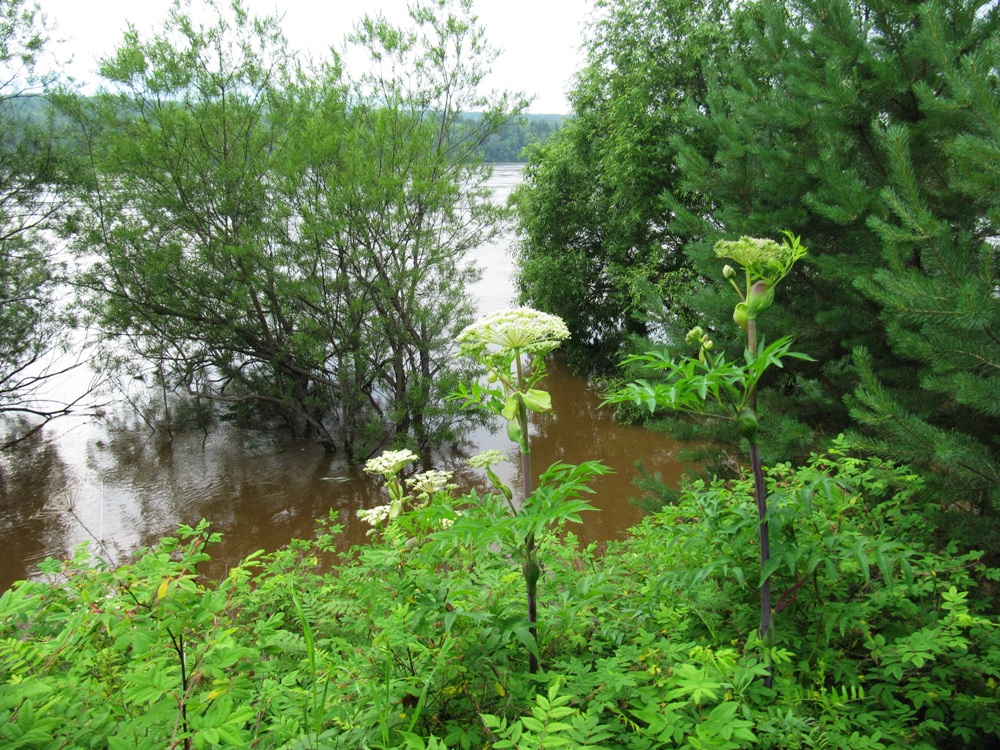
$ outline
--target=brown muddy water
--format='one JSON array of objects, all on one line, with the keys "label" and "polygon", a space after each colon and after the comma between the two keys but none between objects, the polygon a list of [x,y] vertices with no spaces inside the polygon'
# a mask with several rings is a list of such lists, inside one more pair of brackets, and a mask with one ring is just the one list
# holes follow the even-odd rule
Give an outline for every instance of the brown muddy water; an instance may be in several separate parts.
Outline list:
[{"label": "brown muddy water", "polygon": [[[307,441],[294,441],[282,433],[259,432],[218,423],[206,432],[153,433],[125,408],[107,410],[105,418],[70,417],[59,420],[15,450],[0,457],[0,591],[31,574],[44,558],[70,555],[79,544],[87,542],[91,550],[114,564],[125,561],[132,550],[170,534],[182,523],[192,525],[206,517],[223,536],[222,543],[210,549],[214,562],[207,572],[217,576],[255,550],[275,550],[292,539],[312,537],[317,519],[335,515],[344,526],[342,548],[366,541],[367,526],[356,517],[357,510],[386,502],[378,485],[359,468]],[[668,437],[613,422],[610,409],[599,409],[600,395],[589,380],[574,376],[557,360],[550,363],[546,386],[552,395],[554,413],[536,419],[532,426],[532,463],[538,471],[557,461],[572,463],[599,459],[616,472],[594,480],[591,500],[597,511],[584,514],[584,524],[571,528],[585,542],[613,539],[638,522],[643,513],[629,502],[637,493],[632,484],[636,459],[675,482],[685,467],[675,458],[679,445]],[[477,260],[486,270],[483,281],[474,288],[483,314],[511,305],[513,264],[505,242],[479,248]],[[510,462],[500,474],[514,487],[519,483],[517,451],[504,437],[482,429],[471,436],[470,454],[490,448],[505,450]],[[454,470],[460,487],[482,486],[478,472],[464,468],[459,456],[433,456],[433,468]],[[519,165],[499,165],[493,179],[496,200],[504,200],[520,179]]]}]

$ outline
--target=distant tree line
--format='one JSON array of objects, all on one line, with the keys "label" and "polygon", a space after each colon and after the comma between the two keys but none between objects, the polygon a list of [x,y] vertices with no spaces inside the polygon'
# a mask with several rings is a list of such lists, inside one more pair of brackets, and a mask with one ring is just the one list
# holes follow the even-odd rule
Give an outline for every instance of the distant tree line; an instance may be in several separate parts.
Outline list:
[{"label": "distant tree line", "polygon": [[[527,114],[518,119],[507,123],[483,142],[481,149],[481,154],[484,161],[494,163],[505,163],[526,162],[528,157],[525,149],[529,146],[543,143],[561,128],[563,117],[559,115],[535,115]],[[467,118],[474,118],[474,115],[466,115]]]}]

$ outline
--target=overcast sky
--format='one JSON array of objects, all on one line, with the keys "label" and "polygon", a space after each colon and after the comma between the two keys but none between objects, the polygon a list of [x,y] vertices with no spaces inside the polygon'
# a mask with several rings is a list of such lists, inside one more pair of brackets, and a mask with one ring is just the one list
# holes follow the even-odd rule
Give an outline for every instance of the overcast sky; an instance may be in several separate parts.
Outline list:
[{"label": "overcast sky", "polygon": [[[563,114],[570,111],[565,95],[574,73],[582,67],[581,41],[584,20],[591,9],[591,0],[474,0],[474,11],[485,25],[490,43],[502,50],[486,86],[524,92],[535,99],[529,112]],[[155,30],[165,17],[171,0],[38,0],[54,29],[53,38],[62,41],[56,48],[62,57],[74,57],[66,72],[79,81],[95,81],[95,60],[112,52],[130,20],[141,33]],[[283,28],[292,48],[320,55],[330,46],[341,49],[344,36],[361,15],[382,11],[390,20],[400,22],[406,19],[407,0],[244,0],[245,6],[257,15],[284,13]]]}]

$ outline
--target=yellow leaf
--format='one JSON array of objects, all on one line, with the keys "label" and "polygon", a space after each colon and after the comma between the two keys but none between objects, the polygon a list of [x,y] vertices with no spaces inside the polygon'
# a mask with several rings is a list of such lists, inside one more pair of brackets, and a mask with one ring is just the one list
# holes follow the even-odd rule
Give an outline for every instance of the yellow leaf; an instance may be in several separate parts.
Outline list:
[{"label": "yellow leaf", "polygon": [[160,584],[157,590],[157,600],[163,600],[166,596],[168,591],[169,583],[173,579],[167,578]]}]

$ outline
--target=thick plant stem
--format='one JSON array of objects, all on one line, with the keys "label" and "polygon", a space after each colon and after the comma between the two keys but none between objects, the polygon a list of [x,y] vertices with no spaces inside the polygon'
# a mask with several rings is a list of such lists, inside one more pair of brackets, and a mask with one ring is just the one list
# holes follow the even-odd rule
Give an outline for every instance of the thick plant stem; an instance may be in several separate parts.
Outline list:
[{"label": "thick plant stem", "polygon": [[[762,571],[766,565],[770,557],[769,542],[769,527],[766,519],[767,507],[767,499],[759,448],[755,440],[750,446],[749,452],[754,479],[754,488],[757,504],[759,520],[760,556]],[[771,625],[771,597],[770,576],[762,580],[760,592],[761,608],[760,634],[762,642],[768,644]],[[772,676],[770,670],[765,678],[765,685],[771,688]]]},{"label": "thick plant stem", "polygon": [[[750,456],[752,469],[754,477],[754,486],[758,511],[760,535],[760,554],[762,569],[770,558],[769,541],[769,530],[766,518],[767,508],[767,500],[759,449],[759,445],[755,443],[750,446]],[[769,577],[763,580],[761,591],[761,621],[760,630],[763,639],[770,629],[771,614],[770,609],[770,582]]]},{"label": "thick plant stem", "polygon": [[[537,625],[537,582],[540,575],[540,568],[535,557],[535,540],[533,534],[528,534],[525,543],[526,558],[523,567],[523,574],[525,578],[528,610],[529,631],[537,649],[538,640]],[[529,655],[529,670],[531,674],[537,674],[539,667],[538,657],[532,651]]]},{"label": "thick plant stem", "polygon": [[[538,643],[537,620],[537,581],[540,574],[540,568],[536,559],[534,534],[529,534],[525,540],[525,562],[523,568],[526,586],[529,631],[536,647]],[[530,452],[522,452],[522,471],[524,475],[524,503],[530,495],[532,483],[530,473],[531,468],[530,459]],[[529,659],[529,669],[531,674],[537,674],[539,667],[537,656],[531,652]],[[522,404],[521,410],[524,415],[522,423],[526,436],[527,421],[525,408]]]},{"label": "thick plant stem", "polygon": [[[762,572],[766,567],[770,557],[769,542],[769,527],[766,519],[767,511],[767,498],[759,447],[755,434],[749,441],[749,452],[754,481],[754,490],[759,520],[759,541],[761,566]],[[770,581],[769,576],[762,580],[760,592],[761,604],[760,635],[763,643],[768,643],[771,625],[771,601]],[[757,357],[757,333],[755,320],[750,320],[747,327],[748,349],[751,357]],[[748,394],[747,405],[756,415],[757,401],[757,390],[755,384]],[[765,678],[765,686],[770,688],[772,684],[772,674],[769,666],[768,674]]]},{"label": "thick plant stem", "polygon": [[[529,632],[537,648],[538,641],[537,622],[537,583],[541,570],[536,558],[534,534],[529,534],[525,540],[525,560],[522,570],[525,579]],[[521,458],[523,497],[523,503],[527,503],[532,491],[532,481],[527,409],[523,401],[518,399],[518,418],[521,430]],[[521,357],[518,352],[515,358],[516,362],[518,391],[523,388],[523,377]],[[529,656],[529,670],[531,674],[537,674],[539,667],[537,655],[533,651]]]}]

